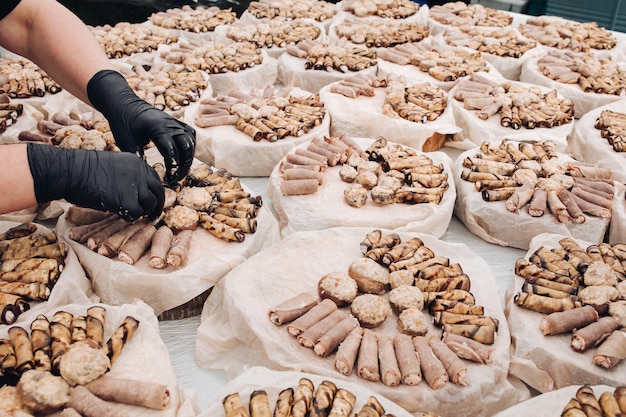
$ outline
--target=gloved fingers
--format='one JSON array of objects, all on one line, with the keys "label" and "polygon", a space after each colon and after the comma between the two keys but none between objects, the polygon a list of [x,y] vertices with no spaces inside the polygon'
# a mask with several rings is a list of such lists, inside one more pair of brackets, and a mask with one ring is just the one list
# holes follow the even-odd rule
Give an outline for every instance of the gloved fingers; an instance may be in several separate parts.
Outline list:
[{"label": "gloved fingers", "polygon": [[166,170],[165,180],[170,186],[174,186],[179,179],[185,174],[181,175],[179,160],[180,158],[178,150],[175,142],[172,137],[165,138],[161,137],[152,139],[160,153],[163,157]]},{"label": "gloved fingers", "polygon": [[195,151],[195,130],[193,133],[187,132],[184,134],[177,135],[175,138],[176,145],[179,153],[179,178],[176,180],[179,180],[186,176],[193,162]]},{"label": "gloved fingers", "polygon": [[145,183],[145,187],[140,187],[139,194],[139,201],[143,208],[145,213],[151,221],[152,221],[159,217],[163,210],[165,197],[165,191],[155,170],[151,167],[147,165],[148,174]]}]

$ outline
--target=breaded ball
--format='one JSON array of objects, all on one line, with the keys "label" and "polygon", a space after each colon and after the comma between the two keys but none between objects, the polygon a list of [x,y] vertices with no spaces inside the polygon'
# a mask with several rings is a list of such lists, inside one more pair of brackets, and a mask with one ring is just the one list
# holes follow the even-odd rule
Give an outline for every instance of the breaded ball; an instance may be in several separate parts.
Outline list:
[{"label": "breaded ball", "polygon": [[64,407],[69,400],[70,396],[70,386],[62,377],[56,376],[47,371],[29,370],[22,374],[19,381],[16,386],[16,393],[22,404],[28,409],[36,413],[49,414]]},{"label": "breaded ball", "polygon": [[72,386],[86,384],[105,374],[111,367],[111,363],[109,358],[103,349],[98,346],[97,343],[90,340],[85,340],[71,344],[67,352],[62,355],[60,361],[59,368],[61,376]]},{"label": "breaded ball", "polygon": [[321,299],[328,298],[335,302],[339,308],[341,307],[349,305],[357,295],[358,291],[357,282],[346,273],[340,272],[332,272],[323,276],[318,282],[318,293]]},{"label": "breaded ball", "polygon": [[383,323],[387,317],[392,314],[390,305],[386,299],[378,295],[372,294],[364,294],[356,296],[351,305],[351,312],[358,320],[362,327],[369,328],[377,327]]}]

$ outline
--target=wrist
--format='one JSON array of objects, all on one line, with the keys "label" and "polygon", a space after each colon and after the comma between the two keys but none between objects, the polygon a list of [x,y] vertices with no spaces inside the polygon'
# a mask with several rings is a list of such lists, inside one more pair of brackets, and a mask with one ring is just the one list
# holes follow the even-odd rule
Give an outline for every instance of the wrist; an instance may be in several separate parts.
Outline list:
[{"label": "wrist", "polygon": [[67,150],[44,144],[27,143],[27,155],[28,163],[33,182],[35,197],[38,203],[40,204],[59,199],[64,198],[66,192],[68,172],[63,172],[65,167],[69,164],[68,159],[71,156]]}]

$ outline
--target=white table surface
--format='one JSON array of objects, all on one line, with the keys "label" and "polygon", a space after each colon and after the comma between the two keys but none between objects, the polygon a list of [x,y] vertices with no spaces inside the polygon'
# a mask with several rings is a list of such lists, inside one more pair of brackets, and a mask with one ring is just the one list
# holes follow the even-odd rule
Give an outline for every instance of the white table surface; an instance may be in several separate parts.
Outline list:
[{"label": "white table surface", "polygon": [[[180,320],[160,321],[160,328],[161,336],[170,353],[171,360],[179,380],[179,387],[194,390],[197,396],[200,411],[206,410],[210,404],[217,400],[222,400],[218,396],[228,380],[225,373],[219,370],[201,368],[196,364],[194,355],[196,331],[200,323],[200,315]],[[454,215],[447,230],[441,241],[463,243],[489,264],[496,279],[502,306],[504,306],[504,295],[506,288],[513,278],[515,261],[525,255],[526,251],[518,249],[491,244],[472,234],[459,219]],[[267,178],[248,178],[241,178],[242,183],[249,187],[255,194],[260,195],[264,198],[264,203],[271,208],[271,203],[265,197],[265,189],[267,185]],[[450,148],[443,149],[453,158],[458,154],[457,150]]]}]

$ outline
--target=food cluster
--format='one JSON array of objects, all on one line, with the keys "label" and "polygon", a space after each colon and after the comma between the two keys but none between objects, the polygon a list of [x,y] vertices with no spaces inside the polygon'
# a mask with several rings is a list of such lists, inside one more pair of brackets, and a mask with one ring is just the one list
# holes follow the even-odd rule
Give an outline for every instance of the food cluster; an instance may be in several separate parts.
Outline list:
[{"label": "food cluster", "polygon": [[223,125],[233,125],[256,141],[266,140],[272,142],[291,136],[300,137],[321,124],[326,114],[324,105],[317,94],[301,96],[290,94],[291,88],[286,88],[276,91],[272,85],[260,91],[253,90],[248,92],[232,91],[228,95],[220,94],[213,98],[202,99],[194,123],[201,128],[205,128]]},{"label": "food cluster", "polygon": [[457,2],[448,2],[442,5],[436,5],[430,8],[429,13],[429,17],[444,25],[459,26],[467,25],[489,27],[502,27],[509,26],[512,22],[512,18],[508,13],[478,4],[467,4],[458,0]]},{"label": "food cluster", "polygon": [[51,94],[55,94],[61,91],[61,87],[53,80],[38,66],[29,60],[19,57],[0,57],[0,94],[5,94],[12,98],[16,98],[43,97],[46,93]]},{"label": "food cluster", "polygon": [[574,118],[574,105],[571,100],[560,97],[556,90],[546,90],[539,87],[511,81],[502,82],[489,79],[479,74],[474,74],[462,80],[456,85],[452,94],[454,99],[463,103],[464,109],[474,112],[479,119],[486,120],[495,116],[500,116],[500,126],[509,127],[516,130],[522,127],[529,129],[538,128],[550,128],[572,123]]},{"label": "food cluster", "polygon": [[92,32],[94,36],[104,49],[108,57],[117,59],[139,53],[155,51],[159,45],[173,43],[178,40],[178,36],[174,34],[169,30],[155,26],[151,26],[125,22],[119,22],[113,26],[107,25],[93,27]]},{"label": "food cluster", "polygon": [[342,3],[342,10],[350,13],[357,17],[377,16],[382,18],[405,19],[416,14],[419,9],[419,4],[408,0],[344,0]]},{"label": "food cluster", "polygon": [[[95,305],[86,309],[86,315],[76,315],[60,309],[49,316],[40,314],[32,321],[28,329],[18,326],[8,328],[8,338],[0,339],[0,357],[3,385],[0,389],[2,400],[11,402],[14,409],[26,413],[45,415],[67,408],[74,408],[82,412],[108,408],[108,401],[139,405],[162,410],[170,399],[167,386],[105,376],[121,355],[124,347],[133,337],[138,328],[140,322],[132,316],[127,316],[109,337],[105,338],[106,308]],[[160,403],[150,403],[152,398],[131,398],[144,389],[148,392],[155,388],[161,393]]]},{"label": "food cluster", "polygon": [[[369,396],[359,410],[355,408],[358,399],[356,395],[347,389],[339,387],[333,382],[329,380],[324,380],[316,387],[310,379],[304,377],[299,379],[298,383],[295,388],[289,387],[280,391],[273,408],[267,393],[264,389],[258,389],[252,392],[249,397],[248,407],[245,406],[239,392],[234,392],[225,396],[222,400],[224,411],[227,416],[236,415],[242,417],[256,416],[261,417],[287,417],[291,416],[300,417],[315,414],[327,415],[339,417],[348,417],[352,415],[359,417],[378,417],[389,416],[380,402],[375,396]],[[438,417],[432,413],[419,413],[415,417]]]},{"label": "food cluster", "polygon": [[406,43],[389,48],[376,50],[378,58],[400,65],[411,65],[428,74],[437,80],[446,82],[455,81],[461,78],[480,71],[488,72],[489,68],[486,61],[479,52],[473,52],[463,48],[446,47],[442,47],[420,43]]},{"label": "food cluster", "polygon": [[596,120],[594,126],[601,131],[601,136],[607,140],[615,152],[626,152],[626,114],[609,110],[603,110],[600,115]]},{"label": "food cluster", "polygon": [[538,70],[548,78],[566,84],[577,84],[585,92],[607,94],[622,96],[626,94],[626,69],[623,64],[610,58],[599,58],[591,53],[579,54],[556,50],[552,50],[537,60]]},{"label": "food cluster", "polygon": [[251,1],[248,5],[247,12],[258,19],[267,18],[272,19],[278,17],[283,17],[288,19],[307,18],[322,22],[332,18],[337,14],[337,6],[332,3],[320,0],[305,0],[303,1],[289,0],[277,2],[272,0],[260,0],[258,1]]},{"label": "food cluster", "polygon": [[371,97],[375,96],[375,89],[381,87],[387,87],[387,79],[361,73],[354,75],[350,75],[335,83],[330,86],[330,92],[340,94],[349,98],[356,98],[361,95]]},{"label": "food cluster", "polygon": [[548,16],[539,16],[537,17],[530,17],[523,23],[519,24],[518,29],[522,35],[535,40],[541,44],[559,49],[569,49],[575,52],[587,52],[594,50],[613,49],[617,43],[615,36],[595,22],[580,22]]},{"label": "food cluster", "polygon": [[[224,170],[218,170],[208,164],[200,164],[191,171],[178,191],[167,187],[163,215],[155,222],[150,222],[144,219],[129,223],[116,214],[104,212],[73,206],[68,210],[67,219],[72,225],[69,229],[69,237],[101,255],[119,260],[133,266],[144,256],[149,257],[148,266],[158,269],[182,267],[186,264],[193,237],[193,231],[198,228],[203,229],[218,238],[235,242],[244,242],[246,234],[255,233],[257,226],[256,218],[262,203],[260,196],[252,196],[243,189],[239,180]],[[160,174],[164,174],[163,166],[154,166]]]},{"label": "food cluster", "polygon": [[288,20],[285,18],[275,18],[273,19],[262,19],[258,22],[236,22],[229,26],[226,36],[236,42],[251,42],[259,48],[284,48],[288,45],[297,43],[303,40],[319,38],[322,32],[319,26],[303,19]]},{"label": "food cluster", "polygon": [[[436,254],[417,237],[404,241],[395,233],[384,234],[378,228],[367,234],[360,244],[363,257],[353,260],[346,271],[334,271],[324,275],[318,280],[316,292],[301,293],[268,311],[269,321],[278,326],[285,325],[287,332],[294,337],[301,346],[312,349],[316,355],[324,357],[335,354],[334,366],[337,371],[345,375],[357,374],[360,378],[390,386],[418,384],[424,379],[432,389],[442,389],[449,381],[462,386],[471,384],[464,359],[483,364],[491,362],[495,337],[499,323],[497,319],[486,314],[483,306],[477,303],[470,291],[470,280],[459,263],[451,263],[449,258]],[[397,333],[393,334],[378,330],[390,316],[395,316]],[[429,331],[428,319],[422,310],[428,310],[435,324],[443,330],[440,338]]]},{"label": "food cluster", "polygon": [[43,301],[47,300],[65,265],[65,258],[67,253],[65,243],[59,241],[55,232],[42,233],[37,231],[37,226],[30,222],[17,225],[0,234],[0,323],[11,324],[15,322],[19,315],[30,308],[29,301]]},{"label": "food cluster", "polygon": [[626,244],[611,245],[606,243],[594,244],[584,248],[571,238],[564,238],[559,241],[560,247],[552,248],[541,246],[528,259],[520,258],[515,265],[515,273],[525,279],[520,291],[514,296],[514,303],[519,306],[545,315],[540,321],[540,330],[544,336],[571,333],[570,348],[576,352],[584,352],[594,348],[593,363],[601,367],[611,369],[626,357],[624,342],[626,334]]},{"label": "food cluster", "polygon": [[82,113],[75,111],[69,111],[67,114],[63,112],[57,112],[51,115],[50,120],[44,119],[37,121],[37,130],[24,130],[19,133],[18,138],[21,141],[28,142],[26,141],[45,143],[67,149],[82,149],[104,151],[119,151],[107,120],[103,116],[92,113]]},{"label": "food cluster", "polygon": [[369,48],[376,47],[385,48],[408,42],[418,42],[427,37],[429,33],[427,27],[415,22],[393,22],[389,23],[384,21],[361,21],[357,19],[346,19],[334,27],[334,31],[339,38],[344,38],[355,44],[363,44]]},{"label": "food cluster", "polygon": [[552,142],[548,141],[534,143],[503,141],[498,146],[486,142],[481,145],[481,153],[464,159],[463,165],[466,169],[461,172],[461,179],[474,183],[476,191],[480,192],[484,201],[503,201],[507,210],[513,213],[518,213],[525,208],[530,216],[539,217],[550,212],[558,222],[584,223],[587,215],[610,219],[613,200],[614,188],[611,169],[561,160]]},{"label": "food cluster", "polygon": [[161,53],[161,57],[167,62],[175,64],[181,64],[185,70],[193,73],[199,71],[203,71],[209,74],[216,74],[228,72],[238,72],[262,64],[263,60],[262,49],[249,42],[241,42],[229,44],[219,44],[202,42],[194,40],[189,41],[179,42]]},{"label": "food cluster", "polygon": [[447,107],[448,101],[446,93],[441,89],[428,82],[425,82],[408,85],[407,81],[402,77],[390,77],[387,82],[385,93],[385,98],[382,110],[383,114],[393,118],[400,118],[408,120],[412,122],[423,123],[436,120],[444,112]]},{"label": "food cluster", "polygon": [[577,389],[574,397],[563,407],[561,415],[564,416],[577,417],[596,416],[601,417],[618,416],[626,413],[626,386],[617,386],[614,391],[605,391],[598,397],[591,386],[587,385],[583,385]]},{"label": "food cluster", "polygon": [[535,41],[527,39],[519,35],[519,33],[512,29],[496,29],[488,30],[470,25],[464,25],[447,29],[443,35],[447,43],[453,46],[462,47],[467,47],[482,52],[501,57],[508,57],[519,58],[526,52],[536,47],[537,43]]},{"label": "food cluster", "polygon": [[349,71],[356,72],[377,65],[376,52],[367,48],[359,46],[355,46],[341,45],[337,43],[330,43],[317,40],[305,40],[293,45],[287,45],[286,52],[298,58],[305,60],[304,67],[308,69],[327,71],[338,71],[344,73]]},{"label": "food cluster", "polygon": [[172,8],[167,10],[154,13],[148,18],[150,22],[159,27],[170,29],[177,29],[197,33],[212,32],[217,26],[224,25],[228,25],[234,23],[237,19],[236,14],[229,9],[220,9],[218,6],[206,7],[199,6],[194,9],[188,5],[184,5],[179,8]]},{"label": "food cluster", "polygon": [[16,122],[18,117],[22,115],[23,111],[23,104],[17,103],[11,103],[11,99],[7,93],[0,93],[0,133],[4,132],[7,128],[11,126]]}]

